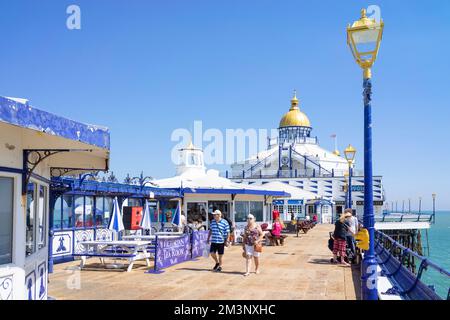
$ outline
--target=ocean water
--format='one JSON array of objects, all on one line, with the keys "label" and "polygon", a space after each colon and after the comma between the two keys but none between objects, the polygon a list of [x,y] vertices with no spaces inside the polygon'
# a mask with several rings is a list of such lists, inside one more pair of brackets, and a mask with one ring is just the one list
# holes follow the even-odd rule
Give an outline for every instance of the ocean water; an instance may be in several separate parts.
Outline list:
[{"label": "ocean water", "polygon": [[[428,232],[429,250],[429,254],[428,258],[435,263],[450,272],[450,211],[439,211],[435,213],[436,223],[432,225]],[[438,273],[430,268],[424,272],[422,278],[423,282],[430,285],[434,285],[437,293],[446,300],[450,285],[450,278]],[[422,238],[423,245],[426,245],[425,238],[426,240],[426,235],[423,231]],[[427,254],[426,249],[424,253]]]}]

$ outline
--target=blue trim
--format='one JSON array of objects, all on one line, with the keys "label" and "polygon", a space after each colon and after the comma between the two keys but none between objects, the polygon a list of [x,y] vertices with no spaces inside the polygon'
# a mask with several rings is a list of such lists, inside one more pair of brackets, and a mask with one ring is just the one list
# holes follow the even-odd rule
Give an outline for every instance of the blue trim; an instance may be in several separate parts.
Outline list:
[{"label": "blue trim", "polygon": [[85,180],[80,184],[80,179],[57,177],[59,178],[52,178],[52,183],[63,186],[67,189],[66,192],[73,194],[87,195],[88,193],[95,195],[102,193],[114,195],[119,194],[127,195],[128,197],[132,196],[137,197],[149,197],[149,193],[153,192],[156,197],[166,197],[171,198],[182,197],[179,189],[173,188],[163,188],[143,186],[115,183],[93,181],[89,180]]},{"label": "blue trim", "polygon": [[238,194],[261,195],[271,196],[284,197],[289,197],[292,196],[288,193],[281,191],[260,190],[240,189],[221,189],[191,188],[182,188],[183,193],[196,194]]},{"label": "blue trim", "polygon": [[79,123],[35,108],[26,103],[26,104],[0,96],[0,122],[42,132],[56,136],[85,143],[109,150],[110,146],[110,134],[107,128]]},{"label": "blue trim", "polygon": [[4,167],[0,166],[0,172],[5,172],[18,174],[22,174],[24,170],[15,168],[8,167]]}]

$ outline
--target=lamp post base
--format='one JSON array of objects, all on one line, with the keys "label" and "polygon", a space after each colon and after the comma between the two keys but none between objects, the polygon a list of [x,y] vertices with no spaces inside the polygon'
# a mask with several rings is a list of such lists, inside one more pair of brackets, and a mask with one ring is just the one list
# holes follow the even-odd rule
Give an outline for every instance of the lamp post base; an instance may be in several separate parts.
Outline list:
[{"label": "lamp post base", "polygon": [[365,255],[361,264],[361,290],[362,300],[378,300],[377,279],[377,262],[375,257],[370,257]]}]

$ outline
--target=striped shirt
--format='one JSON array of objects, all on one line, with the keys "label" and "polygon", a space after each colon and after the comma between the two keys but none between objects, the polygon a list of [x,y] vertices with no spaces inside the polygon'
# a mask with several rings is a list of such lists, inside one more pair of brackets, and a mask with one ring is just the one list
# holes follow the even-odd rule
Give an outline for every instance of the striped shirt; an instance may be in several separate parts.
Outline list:
[{"label": "striped shirt", "polygon": [[224,243],[226,240],[230,232],[230,228],[229,224],[225,219],[221,219],[218,223],[216,220],[212,220],[210,224],[211,239],[211,243]]}]

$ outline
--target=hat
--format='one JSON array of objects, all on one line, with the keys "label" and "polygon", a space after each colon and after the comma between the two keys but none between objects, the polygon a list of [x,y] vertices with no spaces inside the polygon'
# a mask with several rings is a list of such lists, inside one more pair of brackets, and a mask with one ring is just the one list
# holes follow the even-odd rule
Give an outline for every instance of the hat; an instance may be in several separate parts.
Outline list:
[{"label": "hat", "polygon": [[249,214],[248,216],[247,214],[247,219],[255,219],[255,216],[251,214]]},{"label": "hat", "polygon": [[221,211],[220,210],[216,210],[211,214],[216,215],[222,215]]}]

